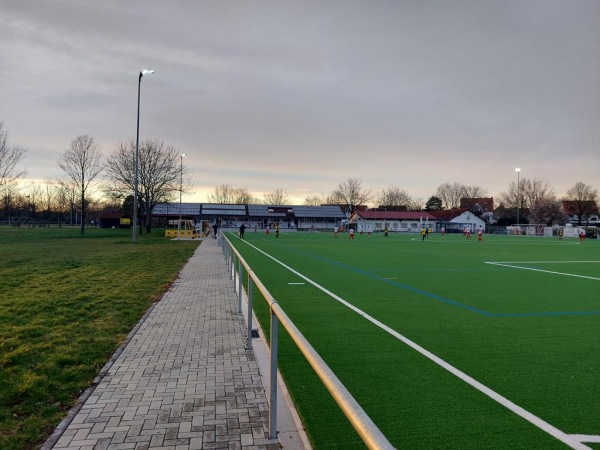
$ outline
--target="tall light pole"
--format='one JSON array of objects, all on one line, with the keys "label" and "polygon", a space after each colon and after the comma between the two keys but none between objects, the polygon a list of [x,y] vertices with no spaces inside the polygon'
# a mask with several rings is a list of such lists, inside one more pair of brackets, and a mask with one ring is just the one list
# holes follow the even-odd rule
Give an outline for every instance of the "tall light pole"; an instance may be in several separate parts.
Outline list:
[{"label": "tall light pole", "polygon": [[153,74],[155,70],[149,69],[144,69],[139,74],[138,82],[137,115],[136,142],[136,147],[134,175],[134,194],[133,217],[133,228],[132,241],[134,244],[137,240],[137,226],[138,204],[139,188],[138,190],[139,157],[139,132],[140,110],[140,88],[143,75],[149,74]]},{"label": "tall light pole", "polygon": [[184,153],[180,155],[181,160],[180,171],[180,193],[179,212],[178,233],[177,235],[179,240],[180,238],[181,225],[182,217],[182,195],[183,173],[183,158],[187,155]]},{"label": "tall light pole", "polygon": [[519,226],[520,222],[520,207],[521,203],[520,196],[520,173],[521,169],[519,168],[515,168],[515,170],[517,174],[517,226]]}]

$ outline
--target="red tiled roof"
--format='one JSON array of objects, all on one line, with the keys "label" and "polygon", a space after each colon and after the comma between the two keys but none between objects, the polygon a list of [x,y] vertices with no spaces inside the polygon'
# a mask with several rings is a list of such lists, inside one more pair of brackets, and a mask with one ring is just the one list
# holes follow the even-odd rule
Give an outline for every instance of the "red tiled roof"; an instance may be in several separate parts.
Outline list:
[{"label": "red tiled roof", "polygon": [[493,201],[493,196],[488,198],[461,198],[460,208],[464,209],[468,209],[476,204],[478,204],[485,211],[490,212],[494,210]]},{"label": "red tiled roof", "polygon": [[454,219],[454,218],[459,216],[465,212],[469,210],[466,209],[455,209],[451,210],[441,210],[431,211],[431,213],[436,219],[448,221]]}]

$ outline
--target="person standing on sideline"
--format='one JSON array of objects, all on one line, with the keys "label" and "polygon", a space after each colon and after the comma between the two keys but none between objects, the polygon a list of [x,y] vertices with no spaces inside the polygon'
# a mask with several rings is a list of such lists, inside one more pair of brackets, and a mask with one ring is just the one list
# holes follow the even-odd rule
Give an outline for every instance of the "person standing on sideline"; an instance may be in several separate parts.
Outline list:
[{"label": "person standing on sideline", "polygon": [[336,225],[334,228],[334,238],[338,238],[338,235],[339,229]]},{"label": "person standing on sideline", "polygon": [[388,237],[389,236],[388,231],[389,231],[387,227],[387,225],[384,229],[384,237]]},{"label": "person standing on sideline", "polygon": [[442,226],[441,231],[442,239],[445,235],[445,227]]},{"label": "person standing on sideline", "polygon": [[354,228],[350,228],[349,231],[349,236],[350,240],[354,240]]},{"label": "person standing on sideline", "polygon": [[370,236],[371,234],[372,228],[371,230],[371,225],[368,225],[367,228],[367,235]]},{"label": "person standing on sideline", "polygon": [[482,236],[483,232],[481,227],[479,227],[478,232],[478,242],[482,242]]},{"label": "person standing on sideline", "polygon": [[563,233],[564,235],[563,228],[560,228],[558,234],[559,241],[560,240],[564,239],[563,238]]},{"label": "person standing on sideline", "polygon": [[276,223],[275,228],[276,238],[280,237],[279,236],[279,223]]},{"label": "person standing on sideline", "polygon": [[216,239],[217,239],[218,231],[218,226],[216,222],[215,222],[212,227],[213,229],[213,238]]},{"label": "person standing on sideline", "polygon": [[423,226],[421,231],[422,237],[422,241],[425,241],[425,239],[427,235],[427,231],[425,227],[426,226]]},{"label": "person standing on sideline", "polygon": [[269,225],[267,224],[265,232],[267,238],[269,235],[270,231],[269,229]]},{"label": "person standing on sideline", "polygon": [[239,228],[239,237],[242,239],[244,239],[245,228],[246,228],[245,224],[243,223],[242,223]]}]

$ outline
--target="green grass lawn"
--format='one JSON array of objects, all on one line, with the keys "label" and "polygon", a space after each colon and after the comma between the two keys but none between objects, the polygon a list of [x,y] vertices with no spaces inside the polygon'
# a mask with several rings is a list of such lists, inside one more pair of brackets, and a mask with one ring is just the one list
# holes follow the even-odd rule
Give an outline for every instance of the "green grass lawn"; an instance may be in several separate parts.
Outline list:
[{"label": "green grass lawn", "polygon": [[[259,233],[246,233],[246,242],[228,236],[279,303],[396,448],[498,448],[567,448],[562,442],[478,390],[281,265],[259,251],[267,253],[482,384],[565,434],[600,436],[600,242],[591,239],[585,242],[518,236],[485,236],[482,243],[457,235],[433,236],[423,243],[419,236],[404,234],[357,236],[355,241],[325,233],[283,233],[279,239]],[[280,368],[316,448],[364,448],[361,442],[290,339],[284,335],[280,344]],[[256,295],[255,309],[265,331],[268,310]]]},{"label": "green grass lawn", "polygon": [[172,241],[164,237],[164,230],[155,230],[149,235],[138,236],[138,243],[131,244],[131,230],[104,230],[89,228],[83,236],[74,228],[33,229],[23,228],[0,228],[0,450],[17,450],[38,448],[52,431],[154,301],[165,291],[198,245],[197,241]]}]

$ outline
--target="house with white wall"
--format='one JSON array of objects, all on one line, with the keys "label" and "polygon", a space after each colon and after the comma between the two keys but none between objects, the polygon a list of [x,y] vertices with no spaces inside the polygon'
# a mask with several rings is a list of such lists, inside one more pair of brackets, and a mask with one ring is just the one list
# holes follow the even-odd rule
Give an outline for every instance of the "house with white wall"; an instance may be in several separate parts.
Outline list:
[{"label": "house with white wall", "polygon": [[370,209],[372,210],[358,210],[353,213],[349,220],[350,225],[360,231],[361,227],[365,232],[370,227],[373,232],[383,231],[387,227],[390,232],[412,232],[416,233],[420,232],[423,226],[431,227],[433,232],[437,231],[436,225],[437,219],[432,214],[422,211],[384,211]]}]

